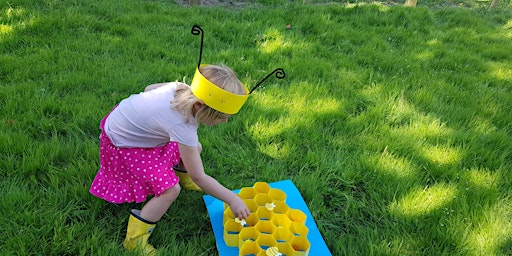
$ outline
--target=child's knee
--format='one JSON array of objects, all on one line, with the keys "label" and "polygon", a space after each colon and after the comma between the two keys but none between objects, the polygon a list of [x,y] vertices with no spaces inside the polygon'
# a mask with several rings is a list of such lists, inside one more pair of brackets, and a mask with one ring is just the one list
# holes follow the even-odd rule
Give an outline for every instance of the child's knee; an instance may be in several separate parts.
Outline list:
[{"label": "child's knee", "polygon": [[181,189],[181,186],[178,184],[176,184],[176,185],[166,190],[162,193],[162,197],[163,196],[167,198],[172,201],[174,201],[180,193]]}]

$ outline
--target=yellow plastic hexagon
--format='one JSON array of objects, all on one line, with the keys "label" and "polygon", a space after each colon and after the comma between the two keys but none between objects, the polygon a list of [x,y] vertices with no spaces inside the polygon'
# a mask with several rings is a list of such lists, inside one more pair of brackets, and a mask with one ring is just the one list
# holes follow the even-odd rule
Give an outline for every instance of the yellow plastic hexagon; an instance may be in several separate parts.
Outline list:
[{"label": "yellow plastic hexagon", "polygon": [[288,205],[284,202],[280,201],[275,201],[274,203],[276,206],[273,211],[275,212],[273,213],[283,214],[287,214],[290,209]]},{"label": "yellow plastic hexagon", "polygon": [[259,244],[253,241],[249,241],[242,244],[239,249],[239,255],[258,255],[262,250],[259,245]]},{"label": "yellow plastic hexagon", "polygon": [[309,231],[310,230],[306,227],[305,223],[299,222],[292,222],[290,227],[290,231],[296,236],[301,236],[306,237]]},{"label": "yellow plastic hexagon", "polygon": [[229,207],[224,210],[223,219],[223,224],[225,224],[228,219],[234,219],[235,217],[231,209],[231,207],[230,209]]},{"label": "yellow plastic hexagon", "polygon": [[259,220],[256,214],[257,213],[251,213],[245,221],[246,221],[246,227],[250,227],[255,226],[258,222]]},{"label": "yellow plastic hexagon", "polygon": [[267,194],[270,190],[271,189],[268,183],[264,182],[256,182],[253,187],[255,189],[256,193],[262,193]]},{"label": "yellow plastic hexagon", "polygon": [[261,205],[256,212],[256,215],[259,220],[266,220],[270,221],[274,215],[274,212],[272,211],[267,210],[265,207],[261,207]]},{"label": "yellow plastic hexagon", "polygon": [[224,225],[224,240],[227,246],[231,246],[234,247],[238,246],[238,236],[241,230],[242,230],[242,226],[238,223],[231,219],[228,219]]},{"label": "yellow plastic hexagon", "polygon": [[252,213],[256,212],[257,211],[259,207],[257,203],[254,200],[250,199],[244,199],[243,201]]},{"label": "yellow plastic hexagon", "polygon": [[272,201],[271,197],[267,194],[260,193],[255,196],[254,201],[260,206],[265,206],[265,204],[270,203],[272,203]]},{"label": "yellow plastic hexagon", "polygon": [[256,190],[253,188],[245,187],[240,190],[239,194],[238,194],[241,199],[253,199],[256,194]]},{"label": "yellow plastic hexagon", "polygon": [[277,245],[277,242],[273,236],[269,234],[261,234],[256,241],[263,250],[265,250],[269,247],[272,247]]},{"label": "yellow plastic hexagon", "polygon": [[260,233],[265,234],[271,234],[275,231],[276,227],[271,221],[260,220],[256,223],[255,227]]},{"label": "yellow plastic hexagon", "polygon": [[277,242],[280,243],[287,243],[291,241],[291,240],[294,236],[291,231],[287,228],[281,227],[277,227],[274,232],[273,235]]},{"label": "yellow plastic hexagon", "polygon": [[248,227],[242,229],[239,234],[238,243],[239,246],[246,242],[255,242],[257,239],[261,234],[255,227]]},{"label": "yellow plastic hexagon", "polygon": [[272,218],[271,220],[274,225],[276,225],[276,227],[280,227],[288,229],[290,229],[291,225],[291,221],[287,215],[283,214],[275,214]]},{"label": "yellow plastic hexagon", "polygon": [[295,209],[290,209],[288,212],[288,216],[292,222],[305,222],[307,217],[301,210]]},{"label": "yellow plastic hexagon", "polygon": [[299,236],[301,237],[293,237],[290,243],[294,250],[294,256],[304,256],[308,255],[310,247],[310,242],[305,237]]},{"label": "yellow plastic hexagon", "polygon": [[270,197],[275,201],[283,201],[283,203],[286,199],[286,193],[279,189],[273,188],[271,188],[269,192]]},{"label": "yellow plastic hexagon", "polygon": [[293,247],[292,247],[290,243],[278,243],[277,246],[279,252],[284,255],[289,256],[293,256],[295,251]]}]

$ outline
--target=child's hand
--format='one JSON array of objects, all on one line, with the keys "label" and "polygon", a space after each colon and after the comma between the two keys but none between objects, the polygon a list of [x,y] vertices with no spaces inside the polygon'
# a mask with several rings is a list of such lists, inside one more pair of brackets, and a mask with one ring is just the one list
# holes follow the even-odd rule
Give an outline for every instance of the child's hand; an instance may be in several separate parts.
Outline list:
[{"label": "child's hand", "polygon": [[239,198],[237,198],[232,202],[230,203],[230,207],[235,217],[237,217],[242,220],[245,220],[250,215],[250,211],[243,201]]}]

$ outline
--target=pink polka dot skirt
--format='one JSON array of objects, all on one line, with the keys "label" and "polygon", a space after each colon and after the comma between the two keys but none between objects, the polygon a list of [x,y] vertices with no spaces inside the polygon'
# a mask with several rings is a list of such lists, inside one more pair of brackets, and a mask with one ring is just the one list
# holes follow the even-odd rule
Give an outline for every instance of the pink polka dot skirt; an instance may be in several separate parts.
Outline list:
[{"label": "pink polka dot skirt", "polygon": [[180,156],[177,143],[172,142],[165,145],[153,148],[121,148],[114,146],[103,130],[104,124],[106,117],[102,120],[100,127],[102,130],[100,137],[100,168],[90,188],[90,193],[109,202],[118,204],[123,203],[134,202],[139,203],[145,201],[148,196],[152,195],[159,196],[166,190],[172,187],[178,183],[179,179],[171,167],[178,163]]}]

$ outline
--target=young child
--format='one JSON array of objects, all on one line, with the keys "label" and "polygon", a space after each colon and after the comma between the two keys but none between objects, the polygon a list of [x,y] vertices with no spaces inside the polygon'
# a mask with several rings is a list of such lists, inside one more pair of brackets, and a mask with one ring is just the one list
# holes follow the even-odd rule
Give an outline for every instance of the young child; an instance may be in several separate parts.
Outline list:
[{"label": "young child", "polygon": [[202,65],[197,69],[190,87],[183,83],[175,82],[149,85],[143,93],[132,95],[124,100],[102,119],[100,125],[101,131],[100,140],[100,168],[91,186],[90,193],[111,203],[145,202],[149,196],[155,195],[145,203],[141,210],[132,210],[129,218],[126,237],[123,246],[128,250],[138,249],[147,255],[155,254],[155,249],[147,241],[156,224],[162,217],[180,193],[179,178],[172,167],[181,162],[191,179],[188,185],[197,186],[207,193],[227,203],[237,218],[246,219],[251,212],[237,195],[222,185],[215,179],[205,173],[200,155],[201,149],[197,133],[199,123],[211,126],[225,122],[240,109],[248,95],[248,91],[241,83],[232,70],[224,66],[210,65]]}]

